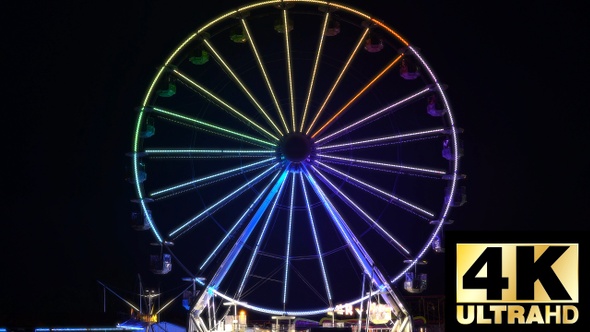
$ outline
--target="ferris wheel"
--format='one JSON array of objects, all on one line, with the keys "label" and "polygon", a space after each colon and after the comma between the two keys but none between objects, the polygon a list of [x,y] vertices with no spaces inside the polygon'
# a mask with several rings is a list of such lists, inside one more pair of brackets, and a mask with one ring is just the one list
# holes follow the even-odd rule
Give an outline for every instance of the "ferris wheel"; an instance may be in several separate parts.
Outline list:
[{"label": "ferris wheel", "polygon": [[138,220],[135,228],[150,232],[161,253],[154,258],[154,273],[165,274],[178,268],[200,283],[202,290],[189,304],[191,329],[202,331],[217,330],[217,316],[224,303],[275,316],[301,317],[319,315],[370,305],[372,299],[387,306],[390,314],[386,322],[394,331],[411,331],[411,317],[397,289],[398,282],[409,292],[420,292],[426,285],[426,278],[415,270],[429,251],[442,251],[443,227],[450,222],[451,211],[466,201],[459,164],[462,155],[461,130],[456,124],[445,89],[419,50],[383,21],[345,4],[311,0],[257,1],[215,17],[182,40],[156,72],[137,111],[131,156],[132,176]]}]

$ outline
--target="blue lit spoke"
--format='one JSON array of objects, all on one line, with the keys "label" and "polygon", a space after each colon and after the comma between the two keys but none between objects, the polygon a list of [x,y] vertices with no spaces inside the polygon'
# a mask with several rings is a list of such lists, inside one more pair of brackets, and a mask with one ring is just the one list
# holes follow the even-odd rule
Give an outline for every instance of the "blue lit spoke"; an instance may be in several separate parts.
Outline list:
[{"label": "blue lit spoke", "polygon": [[260,174],[227,195],[223,197],[218,201],[210,206],[200,213],[184,223],[179,227],[172,231],[169,235],[171,238],[175,239],[186,232],[190,229],[195,226],[201,222],[207,217],[222,207],[230,201],[236,198],[256,183],[257,183],[266,177],[272,170],[276,169],[280,165],[275,164]]},{"label": "blue lit spoke", "polygon": [[327,272],[324,262],[323,255],[318,237],[316,228],[307,192],[302,173],[300,173],[301,185],[305,199],[306,209],[308,213],[309,220],[313,235],[315,245],[320,266],[320,270],[322,274],[322,278],[323,280],[330,307],[333,305],[332,300],[331,288],[328,281]]},{"label": "blue lit spoke", "polygon": [[204,94],[213,101],[214,104],[219,106],[242,121],[251,126],[260,133],[273,140],[274,141],[280,140],[274,135],[252,120],[227,102],[223,100],[212,92],[207,89],[199,84],[194,80],[179,71],[175,69],[173,72],[185,82],[191,86],[197,89]]},{"label": "blue lit spoke", "polygon": [[213,124],[190,117],[172,111],[157,107],[151,107],[151,110],[160,114],[167,115],[166,119],[173,119],[182,121],[203,129],[206,131],[210,132],[241,141],[245,140],[251,143],[256,145],[260,145],[268,147],[275,147],[276,143],[274,143],[244,134],[237,131],[231,130],[218,125]]},{"label": "blue lit spoke", "polygon": [[404,209],[415,213],[422,218],[430,220],[435,214],[422,208],[403,199],[388,193],[383,190],[349,175],[343,172],[321,162],[317,162],[316,164],[326,171],[351,184],[365,190],[370,193],[384,200]]},{"label": "blue lit spoke", "polygon": [[362,127],[390,113],[399,109],[403,106],[415,100],[424,96],[432,90],[429,88],[425,88],[415,93],[405,97],[379,110],[375,111],[371,113],[367,116],[345,127],[335,131],[331,131],[331,134],[323,136],[321,135],[317,138],[316,143],[319,145],[325,144],[345,134]]},{"label": "blue lit spoke", "polygon": [[283,295],[283,308],[285,309],[287,299],[288,279],[290,265],[291,243],[292,232],[293,216],[294,207],[295,185],[295,176],[292,172],[291,183],[291,190],[290,201],[289,214],[287,234],[285,254],[285,268],[284,272]]},{"label": "blue lit spoke", "polygon": [[219,295],[219,294],[216,290],[231,268],[235,260],[255,228],[263,214],[268,210],[270,204],[279,193],[288,174],[288,170],[282,170],[280,176],[274,184],[272,188],[268,193],[262,203],[258,208],[249,222],[226,256],[211,280],[210,279],[209,288],[210,292],[204,292],[198,300],[196,307],[204,307],[204,303],[208,302],[209,299],[212,295],[212,291]]},{"label": "blue lit spoke", "polygon": [[407,259],[411,259],[410,252],[399,240],[395,238],[386,230],[363,209],[341,190],[338,187],[328,180],[326,176],[320,172],[317,168],[313,168],[321,181],[325,184],[350,207],[357,212],[358,215],[370,226],[376,230],[379,235],[380,235],[391,245]]},{"label": "blue lit spoke", "polygon": [[208,266],[211,261],[218,253],[227,243],[229,239],[233,237],[236,231],[237,231],[244,221],[252,212],[256,206],[261,200],[263,196],[269,189],[271,185],[276,179],[279,174],[280,173],[276,173],[269,183],[258,195],[248,207],[241,216],[227,232],[223,238],[212,251],[211,253],[199,267],[199,270],[203,270]]},{"label": "blue lit spoke", "polygon": [[261,244],[266,235],[270,221],[274,214],[279,199],[282,195],[283,190],[285,181],[281,181],[278,193],[274,198],[273,203],[266,207],[271,209],[267,215],[264,225],[262,227],[255,246],[253,250],[241,281],[240,285],[238,289],[236,299],[241,297],[248,278],[252,269],[255,260],[259,252]]},{"label": "blue lit spoke", "polygon": [[247,173],[276,163],[276,158],[274,157],[239,166],[235,168],[223,171],[196,179],[171,186],[166,188],[151,192],[150,197],[154,199],[168,197],[185,192],[189,190],[193,190],[200,187],[241,174]]}]

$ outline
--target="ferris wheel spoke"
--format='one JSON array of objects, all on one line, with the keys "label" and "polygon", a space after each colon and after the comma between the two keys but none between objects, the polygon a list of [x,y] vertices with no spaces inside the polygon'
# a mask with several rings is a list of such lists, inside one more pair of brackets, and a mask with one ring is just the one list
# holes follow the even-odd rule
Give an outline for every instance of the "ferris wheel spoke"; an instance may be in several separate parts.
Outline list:
[{"label": "ferris wheel spoke", "polygon": [[317,110],[315,116],[312,121],[307,128],[306,133],[308,135],[314,127],[319,117],[323,112],[327,104],[330,100],[333,94],[341,82],[344,75],[348,70],[350,65],[365,41],[367,35],[370,29],[367,27],[363,32],[359,38],[354,48],[348,57],[346,61],[339,74],[333,83],[328,93],[320,107]]},{"label": "ferris wheel spoke", "polygon": [[321,146],[322,142],[326,143],[335,139],[347,133],[357,129],[372,122],[381,117],[387,115],[420,98],[425,96],[428,93],[432,91],[432,87],[426,87],[416,92],[406,96],[387,106],[370,114],[367,116],[351,124],[333,132],[316,140],[317,144]]},{"label": "ferris wheel spoke", "polygon": [[385,145],[405,143],[423,139],[428,139],[435,138],[447,133],[447,130],[443,128],[438,128],[436,129],[422,130],[406,133],[359,140],[353,141],[348,141],[344,143],[337,144],[321,145],[316,148],[317,151],[321,153],[328,153],[342,151],[349,151],[359,149],[371,148]]},{"label": "ferris wheel spoke", "polygon": [[[267,235],[268,227],[273,216],[274,216],[277,205],[278,200],[282,195],[284,187],[284,183],[287,182],[283,180],[280,182],[280,186],[278,190],[278,194],[274,196],[273,203],[264,207],[269,210],[267,214],[266,219],[261,229],[256,242],[249,259],[239,286],[236,295],[237,299],[241,297],[245,288],[246,284],[250,278],[252,269],[255,261],[258,255],[263,241]],[[263,209],[260,214],[266,213]],[[255,220],[257,223],[257,219],[252,219]]]},{"label": "ferris wheel spoke", "polygon": [[250,204],[244,212],[240,217],[229,230],[226,231],[226,234],[221,240],[213,249],[210,254],[206,257],[202,264],[199,266],[199,270],[205,270],[211,262],[213,258],[217,256],[220,251],[225,247],[231,238],[235,236],[235,233],[239,230],[241,226],[249,215],[253,212],[255,208],[261,201],[264,195],[269,191],[270,187],[275,181],[280,173],[276,172],[274,176],[265,187]]},{"label": "ferris wheel spoke", "polygon": [[292,238],[294,204],[295,190],[295,180],[296,178],[294,173],[291,173],[291,188],[289,206],[289,212],[287,234],[287,240],[285,248],[285,265],[284,270],[283,293],[282,301],[283,305],[284,310],[286,305],[287,299],[287,293],[289,281],[289,275],[291,255],[291,242]]},{"label": "ferris wheel spoke", "polygon": [[[244,244],[251,235],[256,226],[263,215],[270,207],[273,211],[276,204],[269,204],[274,200],[276,203],[276,198],[282,191],[283,185],[288,174],[287,170],[281,170],[279,178],[273,183],[273,187],[271,189],[266,195],[264,201],[259,206],[253,216],[236,241],[212,278],[209,284],[212,289],[217,289],[231,268],[236,258],[243,248]],[[211,294],[204,295],[201,296],[200,302],[204,303],[207,302]]]},{"label": "ferris wheel spoke", "polygon": [[177,69],[174,69],[172,72],[180,78],[191,87],[195,88],[208,100],[222,109],[228,112],[240,120],[244,122],[263,135],[275,141],[279,140],[278,138],[260,125],[245,115],[239,110],[234,107],[220,97],[216,95],[198,83],[181,72]]},{"label": "ferris wheel spoke", "polygon": [[346,242],[348,244],[359,264],[363,269],[365,273],[370,274],[371,268],[374,264],[373,260],[363,247],[358,239],[354,235],[337,209],[320,187],[315,181],[308,169],[304,166],[303,170],[306,177],[310,183],[317,196],[323,201],[323,204],[333,222],[336,226],[342,237]]},{"label": "ferris wheel spoke", "polygon": [[395,293],[388,281],[379,269],[375,265],[373,258],[369,254],[349,227],[345,220],[333,204],[312,177],[308,169],[304,167],[303,171],[311,184],[318,197],[324,202],[324,206],[328,212],[332,220],[342,236],[348,244],[356,259],[360,267],[362,267],[364,274],[371,277],[371,284],[376,286],[386,303],[391,306],[398,308],[398,301],[395,297]]},{"label": "ferris wheel spoke", "polygon": [[149,107],[150,112],[162,115],[164,119],[171,121],[177,121],[181,123],[190,125],[203,130],[219,135],[241,141],[245,141],[260,146],[273,147],[277,144],[254,137],[225,127],[191,117],[179,113],[175,111],[167,110],[163,108],[151,106],[153,107]]},{"label": "ferris wheel spoke", "polygon": [[303,112],[299,131],[303,133],[309,106],[314,88],[314,86],[319,65],[325,38],[325,32],[327,29],[330,18],[330,12],[327,11],[325,14],[324,19],[320,33],[320,36],[315,58],[314,63],[313,70],[310,77],[309,89],[308,90]]},{"label": "ferris wheel spoke", "polygon": [[[382,22],[354,8],[324,0],[273,0],[252,2],[221,14],[195,29],[164,59],[144,93],[133,129],[132,162],[126,166],[126,180],[132,183],[136,195],[132,214],[133,230],[149,231],[186,272],[208,281],[189,309],[188,325],[192,332],[209,332],[219,330],[220,315],[230,314],[239,307],[263,314],[317,318],[340,309],[342,303],[356,305],[375,298],[391,309],[391,332],[403,332],[413,329],[410,314],[392,286],[412,268],[444,248],[440,235],[452,209],[466,202],[458,162],[464,151],[445,90],[417,49]],[[173,278],[180,271],[167,265],[152,271]],[[417,293],[424,290],[404,284],[402,291]]]},{"label": "ferris wheel spoke", "polygon": [[295,107],[294,84],[293,80],[291,47],[290,36],[289,20],[287,8],[282,10],[283,27],[284,31],[283,32],[285,37],[284,40],[284,44],[286,55],[286,62],[288,78],[289,104],[290,105],[291,121],[292,131],[295,132],[296,131],[295,114]]},{"label": "ferris wheel spoke", "polygon": [[253,185],[268,176],[271,171],[278,168],[278,164],[274,164],[263,172],[233,191],[228,194],[210,206],[169,233],[169,235],[172,239],[176,239],[201,222],[206,218],[232,200],[236,198],[243,193]]},{"label": "ferris wheel spoke", "polygon": [[409,175],[419,175],[428,177],[441,179],[447,177],[447,172],[444,170],[397,164],[368,160],[331,155],[318,154],[319,159],[325,163],[345,165],[354,167],[374,170],[384,172],[392,172]]},{"label": "ferris wheel spoke", "polygon": [[310,228],[311,228],[318,259],[320,267],[321,276],[324,284],[325,290],[328,300],[330,306],[332,306],[332,293],[330,285],[328,281],[328,274],[325,265],[323,257],[323,253],[320,244],[318,234],[315,223],[310,203],[309,197],[307,192],[306,187],[302,173],[299,173],[301,185],[302,190],[305,201],[306,209],[308,213],[308,217],[310,224]]},{"label": "ferris wheel spoke", "polygon": [[147,149],[143,151],[149,156],[153,158],[169,158],[173,159],[178,158],[203,158],[207,159],[220,158],[255,158],[268,157],[277,154],[275,150],[232,149]]},{"label": "ferris wheel spoke", "polygon": [[150,192],[150,198],[156,199],[168,197],[211,184],[212,183],[227,179],[234,176],[251,172],[270,165],[273,165],[276,159],[274,157],[255,162],[250,164],[242,165],[238,167],[202,177],[194,180],[188,181],[168,187]]},{"label": "ferris wheel spoke", "polygon": [[331,174],[376,196],[388,202],[405,210],[416,214],[425,219],[430,220],[435,214],[403,199],[394,195],[390,194],[385,191],[365,182],[360,180],[324,163],[317,161],[316,164]]},{"label": "ferris wheel spoke", "polygon": [[278,135],[284,135],[278,127],[270,117],[267,112],[262,106],[251,91],[243,82],[229,65],[223,58],[219,52],[215,49],[211,42],[207,39],[203,39],[203,42],[208,48],[212,53],[219,64],[223,67],[225,71],[238,86],[239,86],[258,112],[262,115],[269,125],[275,130]]},{"label": "ferris wheel spoke", "polygon": [[331,191],[337,195],[342,201],[359,215],[363,221],[364,221],[380,235],[394,248],[407,259],[411,259],[410,251],[397,239],[386,230],[362,208],[340,189],[335,185],[321,172],[316,168],[312,168],[320,180],[329,187]]},{"label": "ferris wheel spoke", "polygon": [[282,125],[286,132],[289,132],[289,130],[281,105],[280,105],[275,91],[271,83],[270,78],[268,74],[265,66],[256,44],[254,40],[254,36],[250,33],[250,29],[246,20],[242,18],[241,21],[248,40],[262,76],[263,77],[267,88],[274,104],[276,111],[280,118]]},{"label": "ferris wheel spoke", "polygon": [[381,77],[391,70],[396,63],[399,62],[403,55],[399,55],[393,60],[374,77],[363,87],[342,107],[329,119],[318,129],[310,137],[315,138],[323,131],[329,126],[340,116],[359,98],[372,86],[379,81]]}]

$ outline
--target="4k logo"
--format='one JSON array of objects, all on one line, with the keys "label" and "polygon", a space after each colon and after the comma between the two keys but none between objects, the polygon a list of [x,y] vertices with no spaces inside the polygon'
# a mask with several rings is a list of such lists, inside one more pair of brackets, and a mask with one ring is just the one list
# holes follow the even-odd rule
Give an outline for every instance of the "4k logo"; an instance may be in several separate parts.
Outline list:
[{"label": "4k logo", "polygon": [[490,244],[458,243],[456,249],[457,303],[578,303],[579,281],[579,257],[578,244],[566,243],[536,244]]}]

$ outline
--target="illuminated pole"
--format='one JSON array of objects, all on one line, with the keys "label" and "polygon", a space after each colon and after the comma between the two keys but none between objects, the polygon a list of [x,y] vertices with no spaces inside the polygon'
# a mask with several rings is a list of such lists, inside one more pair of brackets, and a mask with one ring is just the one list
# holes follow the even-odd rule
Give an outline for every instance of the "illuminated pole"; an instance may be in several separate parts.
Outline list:
[{"label": "illuminated pole", "polygon": [[[361,331],[362,323],[363,304],[365,302],[361,301],[360,302],[360,308],[359,312],[358,329],[359,332]],[[363,280],[362,284],[361,299],[365,293],[365,290],[366,276],[363,272]]]},{"label": "illuminated pole", "polygon": [[234,307],[234,314],[232,322],[232,331],[238,331],[237,324],[238,323],[237,316],[237,303],[235,302],[224,302],[223,305],[229,306],[233,305]]},{"label": "illuminated pole", "polygon": [[371,298],[371,294],[370,290],[367,294],[369,295],[367,301],[367,308],[366,323],[365,330],[368,331],[369,331],[370,319]]}]

